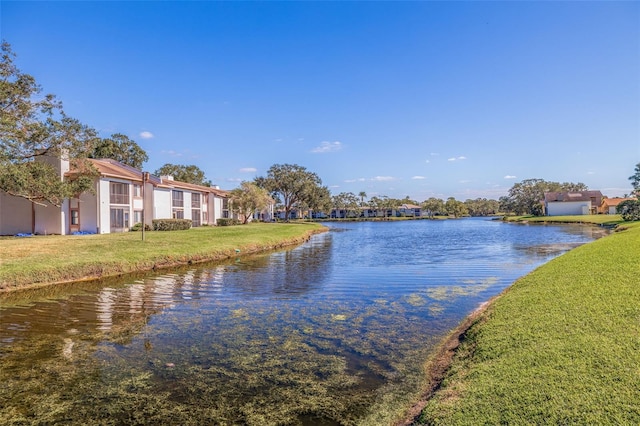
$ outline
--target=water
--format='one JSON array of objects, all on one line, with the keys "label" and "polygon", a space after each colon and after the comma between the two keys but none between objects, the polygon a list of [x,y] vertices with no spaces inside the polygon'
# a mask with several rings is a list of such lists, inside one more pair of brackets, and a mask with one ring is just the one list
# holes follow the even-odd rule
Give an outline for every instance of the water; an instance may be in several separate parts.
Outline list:
[{"label": "water", "polygon": [[157,275],[53,287],[3,296],[0,312],[0,424],[73,424],[356,425],[384,425],[392,423],[419,394],[425,361],[440,339],[467,314],[533,268],[567,250],[603,235],[601,229],[581,226],[519,225],[476,219],[441,221],[376,222],[329,224],[331,231],[317,236],[298,248]]}]

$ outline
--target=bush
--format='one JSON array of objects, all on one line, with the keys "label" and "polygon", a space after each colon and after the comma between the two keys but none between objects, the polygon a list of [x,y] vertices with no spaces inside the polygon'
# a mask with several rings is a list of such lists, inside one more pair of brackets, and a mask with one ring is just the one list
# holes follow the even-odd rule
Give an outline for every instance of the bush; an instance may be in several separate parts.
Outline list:
[{"label": "bush", "polygon": [[239,220],[230,218],[219,218],[221,219],[217,219],[216,224],[219,226],[228,226],[239,225],[241,222]]},{"label": "bush", "polygon": [[640,200],[627,200],[620,203],[616,208],[617,213],[622,215],[622,218],[626,221],[631,221],[640,220]]},{"label": "bush", "polygon": [[[137,223],[129,230],[134,231],[141,231],[142,229],[142,223]],[[147,224],[144,229],[146,230],[144,231],[151,231],[152,229],[152,227],[151,226]]]},{"label": "bush", "polygon": [[153,223],[153,229],[157,231],[165,231],[186,230],[190,229],[192,225],[192,221],[187,219],[156,219],[152,221]]}]

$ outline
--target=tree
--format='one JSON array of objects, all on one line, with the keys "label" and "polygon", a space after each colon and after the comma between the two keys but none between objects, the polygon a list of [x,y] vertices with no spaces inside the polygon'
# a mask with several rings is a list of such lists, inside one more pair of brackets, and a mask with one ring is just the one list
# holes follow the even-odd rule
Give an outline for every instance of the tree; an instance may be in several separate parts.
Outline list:
[{"label": "tree", "polygon": [[453,197],[449,197],[445,203],[445,209],[448,214],[453,216],[457,218],[468,214],[467,208],[465,206],[463,202],[457,200]]},{"label": "tree", "polygon": [[484,198],[478,198],[473,200],[471,199],[466,200],[464,203],[470,215],[476,217],[481,216],[487,216],[495,214],[499,211],[500,207],[499,202],[495,200],[491,200]]},{"label": "tree", "polygon": [[[63,110],[62,103],[51,94],[40,96],[42,89],[31,75],[21,72],[14,63],[15,56],[8,43],[2,41],[0,64],[0,190],[8,194],[26,199],[37,204],[52,204],[60,207],[64,199],[92,189],[93,181],[96,171],[90,164],[84,161],[93,146],[97,136],[95,130],[66,115]],[[60,159],[70,160],[75,171],[73,179],[62,179],[61,172],[53,163],[59,163]]]},{"label": "tree", "polygon": [[635,171],[634,175],[630,176],[628,180],[631,180],[631,184],[634,189],[632,193],[636,195],[636,197],[640,198],[640,163],[637,163],[635,167]]},{"label": "tree", "polygon": [[142,166],[149,158],[146,152],[134,141],[127,136],[119,133],[115,133],[109,138],[101,139],[97,142],[89,158],[107,158],[115,160],[119,162],[137,169],[142,169]]},{"label": "tree", "polygon": [[271,166],[267,173],[267,177],[257,177],[254,181],[257,185],[267,190],[276,199],[281,203],[285,211],[285,217],[288,221],[292,207],[301,207],[297,204],[303,204],[308,202],[313,196],[315,188],[321,186],[321,180],[316,173],[310,172],[304,167],[293,164],[276,164]]},{"label": "tree", "polygon": [[516,214],[520,215],[524,214],[543,215],[544,192],[581,191],[589,190],[584,183],[573,183],[567,182],[563,183],[553,182],[548,182],[542,179],[528,179],[515,184],[509,191],[508,195],[509,199],[509,203],[503,201],[503,205],[509,204]]},{"label": "tree", "polygon": [[345,218],[358,216],[358,205],[359,207],[358,197],[354,193],[350,192],[342,192],[332,197],[332,203],[335,209],[339,212],[344,209],[345,213]]},{"label": "tree", "polygon": [[231,210],[243,218],[243,224],[246,224],[253,215],[256,210],[262,210],[266,208],[272,200],[265,189],[258,187],[255,183],[243,181],[239,187],[234,189],[230,192]]},{"label": "tree", "polygon": [[445,213],[445,204],[443,200],[435,197],[430,197],[429,199],[424,201],[420,206],[427,211],[430,218],[437,214],[441,214]]},{"label": "tree", "polygon": [[358,195],[360,198],[360,206],[363,207],[365,206],[365,202],[364,201],[367,197],[367,195],[365,191],[360,191]]},{"label": "tree", "polygon": [[205,174],[200,168],[194,165],[179,165],[167,163],[153,173],[157,176],[172,176],[175,180],[188,183],[205,186],[211,186],[212,182],[206,179]]},{"label": "tree", "polygon": [[308,210],[308,218],[312,217],[311,211],[329,213],[332,205],[330,190],[325,186],[315,186],[307,196],[305,196],[303,201],[300,202],[301,208]]},{"label": "tree", "polygon": [[622,216],[623,220],[628,221],[633,221],[640,220],[640,200],[625,200],[616,206],[616,212]]}]

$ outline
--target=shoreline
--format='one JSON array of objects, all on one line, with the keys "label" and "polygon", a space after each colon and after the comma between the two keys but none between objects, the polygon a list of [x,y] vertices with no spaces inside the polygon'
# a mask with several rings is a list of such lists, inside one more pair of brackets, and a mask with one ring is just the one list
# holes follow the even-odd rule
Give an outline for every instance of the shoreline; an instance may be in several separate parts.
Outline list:
[{"label": "shoreline", "polygon": [[97,281],[103,279],[121,277],[128,275],[141,274],[181,267],[212,262],[220,262],[231,258],[257,254],[294,246],[308,241],[314,235],[327,232],[328,227],[323,226],[313,229],[309,229],[296,236],[282,238],[266,243],[249,242],[242,244],[233,244],[234,248],[217,251],[211,251],[207,254],[177,255],[179,256],[163,255],[152,256],[137,262],[133,265],[118,264],[110,265],[111,269],[104,272],[99,268],[89,268],[95,272],[85,273],[86,267],[81,264],[68,268],[65,272],[73,278],[25,283],[11,283],[6,281],[0,282],[0,298],[9,293],[42,288],[50,286]]},{"label": "shoreline", "polygon": [[[479,344],[474,338],[469,340],[468,335],[475,327],[475,333],[482,329],[483,325],[492,322],[488,317],[489,311],[494,309],[497,303],[504,305],[511,302],[503,300],[517,284],[530,285],[534,274],[538,276],[548,274],[547,269],[551,270],[550,263],[571,253],[574,259],[577,247],[555,258],[516,280],[499,294],[483,303],[460,322],[440,343],[425,363],[425,385],[419,400],[408,408],[404,417],[396,422],[393,426],[417,426],[425,424],[419,420],[428,404],[435,400],[436,407],[438,403],[437,396],[441,389],[445,394],[448,390],[442,386],[446,378],[450,380],[457,379],[464,382],[464,380],[454,376],[461,373],[451,373],[454,366],[463,369],[474,365],[474,360],[467,358],[471,355],[464,353],[470,349],[462,349],[461,345],[470,345],[474,347]],[[606,240],[614,235],[640,232],[640,224],[629,222],[615,227],[615,231],[605,237],[590,242],[579,247],[591,246],[601,240]],[[590,222],[579,222],[583,225],[603,225]],[[577,222],[565,222],[555,221],[550,223],[567,224]],[[456,358],[460,351],[464,352],[459,356],[465,359]],[[598,246],[595,250],[606,251]],[[447,386],[455,387],[456,383]],[[458,397],[464,399],[464,395]],[[429,418],[426,424],[430,424]]]}]

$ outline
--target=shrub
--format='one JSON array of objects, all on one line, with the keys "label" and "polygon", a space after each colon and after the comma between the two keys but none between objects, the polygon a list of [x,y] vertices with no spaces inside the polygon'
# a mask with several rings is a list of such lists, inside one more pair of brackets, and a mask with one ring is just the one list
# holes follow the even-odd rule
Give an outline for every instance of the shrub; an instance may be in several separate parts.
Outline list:
[{"label": "shrub", "polygon": [[187,219],[156,219],[152,221],[153,223],[153,229],[157,231],[165,231],[186,230],[190,229],[192,225],[192,221]]},{"label": "shrub", "polygon": [[228,226],[239,225],[241,222],[239,220],[230,218],[218,218],[216,222],[218,226]]},{"label": "shrub", "polygon": [[[142,222],[141,224],[140,222],[133,225],[130,230],[133,231],[141,231],[142,229]],[[151,226],[147,224],[144,229],[146,230],[144,231],[151,231],[152,229],[152,227]]]},{"label": "shrub", "polygon": [[626,221],[631,221],[640,220],[640,200],[627,200],[620,203],[616,208],[617,213],[621,214],[623,219]]}]

